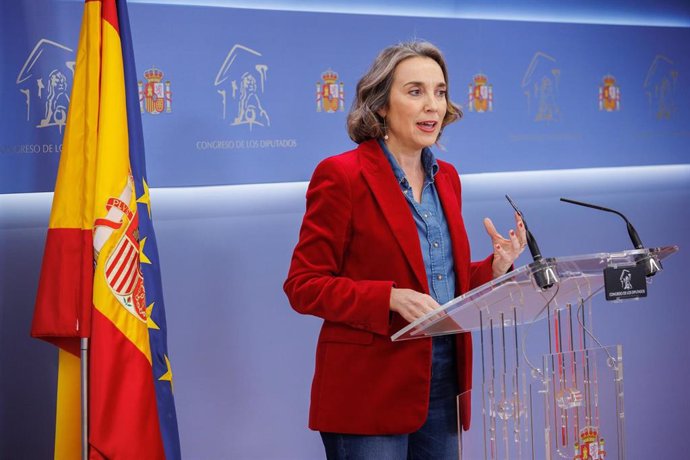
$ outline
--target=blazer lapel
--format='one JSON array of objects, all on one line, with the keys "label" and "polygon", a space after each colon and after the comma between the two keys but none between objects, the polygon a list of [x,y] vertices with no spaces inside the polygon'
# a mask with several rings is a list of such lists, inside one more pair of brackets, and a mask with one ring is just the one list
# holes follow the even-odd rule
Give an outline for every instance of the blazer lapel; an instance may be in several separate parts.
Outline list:
[{"label": "blazer lapel", "polygon": [[395,177],[388,161],[375,140],[362,143],[359,148],[363,175],[381,209],[384,216],[394,236],[406,257],[420,285],[424,287],[425,293],[429,291],[423,259],[416,227],[407,202]]}]

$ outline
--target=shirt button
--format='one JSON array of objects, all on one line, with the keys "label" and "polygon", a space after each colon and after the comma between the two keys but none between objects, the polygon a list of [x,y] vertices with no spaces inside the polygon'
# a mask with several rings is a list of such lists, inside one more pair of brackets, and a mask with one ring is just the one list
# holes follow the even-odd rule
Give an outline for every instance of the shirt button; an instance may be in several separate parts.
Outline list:
[{"label": "shirt button", "polygon": [[434,242],[433,245],[436,249],[437,248],[439,247],[439,243],[438,242]]},{"label": "shirt button", "polygon": [[423,216],[426,220],[428,218],[428,214],[426,213],[424,213]]},{"label": "shirt button", "polygon": [[437,274],[437,278],[438,280],[442,280],[443,278],[443,276],[439,274],[438,276]]}]

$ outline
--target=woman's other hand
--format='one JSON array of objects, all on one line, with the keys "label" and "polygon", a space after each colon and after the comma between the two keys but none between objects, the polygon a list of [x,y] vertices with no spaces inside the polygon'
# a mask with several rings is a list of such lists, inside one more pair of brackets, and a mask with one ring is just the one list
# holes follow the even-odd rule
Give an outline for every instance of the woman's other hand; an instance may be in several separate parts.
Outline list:
[{"label": "woman's other hand", "polygon": [[411,323],[439,307],[440,306],[431,296],[409,289],[404,289],[392,288],[390,298],[390,310],[398,313],[406,320]]},{"label": "woman's other hand", "polygon": [[527,244],[526,232],[525,227],[519,214],[515,212],[516,230],[512,229],[509,232],[509,238],[504,238],[496,229],[490,218],[484,218],[484,224],[487,232],[492,241],[493,253],[493,264],[492,266],[494,279],[501,276],[507,272],[521,253],[523,252]]}]

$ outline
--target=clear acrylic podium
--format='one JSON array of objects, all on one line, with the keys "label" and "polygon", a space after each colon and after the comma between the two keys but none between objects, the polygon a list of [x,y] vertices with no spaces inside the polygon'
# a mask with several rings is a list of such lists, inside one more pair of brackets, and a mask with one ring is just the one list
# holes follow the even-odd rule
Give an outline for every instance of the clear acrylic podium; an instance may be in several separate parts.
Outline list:
[{"label": "clear acrylic podium", "polygon": [[[473,375],[481,377],[481,407],[484,459],[560,459],[583,460],[625,459],[625,425],[622,346],[602,346],[593,331],[592,299],[604,289],[604,270],[609,267],[618,268],[642,266],[649,271],[660,270],[661,261],[678,250],[677,246],[545,259],[516,269],[453,300],[397,332],[390,338],[395,341],[475,331],[474,343],[481,345],[481,368],[475,363]],[[537,359],[529,354],[526,344],[528,339],[541,345]],[[546,327],[532,327],[544,318]],[[460,442],[460,459],[464,452]],[[477,401],[472,404],[477,413]],[[628,288],[623,283],[618,289]]]}]

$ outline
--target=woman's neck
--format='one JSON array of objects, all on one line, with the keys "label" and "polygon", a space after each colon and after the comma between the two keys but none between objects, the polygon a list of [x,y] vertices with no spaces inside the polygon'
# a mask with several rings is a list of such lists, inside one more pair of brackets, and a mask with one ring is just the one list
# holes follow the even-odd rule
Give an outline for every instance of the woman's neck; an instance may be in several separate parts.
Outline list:
[{"label": "woman's neck", "polygon": [[385,142],[388,149],[398,164],[403,170],[407,176],[423,170],[422,161],[422,150],[416,150],[406,149],[396,145],[392,142]]}]

